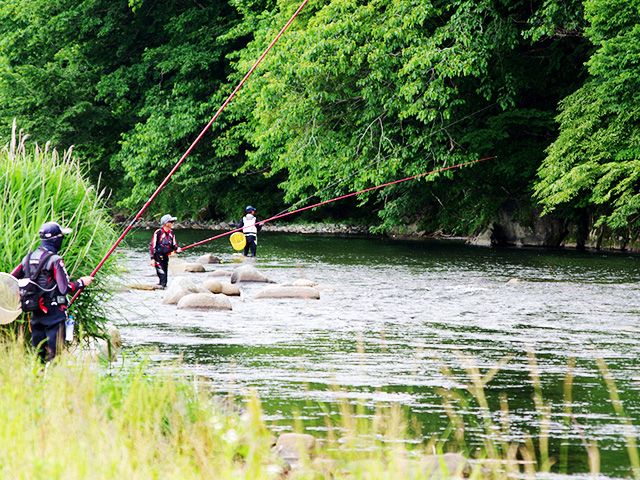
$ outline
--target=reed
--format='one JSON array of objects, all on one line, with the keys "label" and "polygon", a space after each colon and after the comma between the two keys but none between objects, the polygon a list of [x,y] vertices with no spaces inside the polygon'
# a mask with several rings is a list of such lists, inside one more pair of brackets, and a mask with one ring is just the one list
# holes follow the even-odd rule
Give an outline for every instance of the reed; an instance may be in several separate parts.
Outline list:
[{"label": "reed", "polygon": [[[457,389],[444,389],[440,392],[451,423],[449,443],[451,448],[457,448],[475,457],[476,466],[480,466],[484,476],[497,479],[510,478],[547,478],[553,473],[569,474],[568,446],[566,442],[561,442],[557,451],[552,451],[549,440],[552,426],[554,416],[561,416],[564,430],[577,432],[581,439],[591,476],[596,479],[601,475],[600,454],[596,440],[588,437],[576,419],[572,408],[576,358],[569,359],[563,385],[563,401],[559,412],[553,412],[552,402],[545,401],[543,396],[542,381],[535,353],[530,348],[527,352],[530,384],[533,388],[532,400],[537,417],[537,432],[528,433],[522,441],[509,440],[513,435],[507,396],[499,393],[499,411],[495,412],[490,406],[490,396],[486,390],[487,384],[512,357],[504,358],[486,372],[482,373],[474,357],[460,352],[455,352],[464,370],[464,375],[455,374],[440,360],[441,367],[446,376],[461,386]],[[615,415],[619,420],[629,459],[628,475],[640,479],[640,457],[636,442],[637,433],[630,417],[626,412],[614,376],[604,360],[595,353],[595,363],[600,372]],[[470,446],[473,442],[465,439],[466,431],[473,427],[477,432],[476,421],[484,431],[482,435],[482,448],[473,452]]]},{"label": "reed", "polygon": [[[66,238],[61,253],[65,259],[67,269],[72,278],[90,274],[117,237],[109,222],[104,207],[106,193],[91,185],[84,175],[80,166],[74,159],[70,148],[61,155],[47,143],[43,148],[27,141],[28,137],[18,130],[14,120],[11,139],[0,151],[0,194],[2,198],[2,208],[0,212],[0,242],[3,247],[3,254],[0,258],[0,271],[9,272],[19,264],[25,254],[39,246],[38,229],[46,221],[56,221],[73,229],[73,234]],[[107,261],[93,285],[83,292],[71,308],[78,330],[93,336],[102,336],[105,314],[104,310],[109,294],[107,279],[115,273],[115,261]],[[14,330],[24,323],[25,317],[13,323]]]},{"label": "reed", "polygon": [[[278,478],[287,467],[273,449],[273,437],[264,420],[259,400],[254,396],[246,399],[240,412],[209,392],[206,383],[185,380],[174,367],[164,366],[161,373],[152,376],[146,375],[147,367],[144,362],[127,373],[111,374],[99,371],[93,365],[73,363],[67,354],[61,355],[45,369],[32,353],[25,352],[21,341],[0,343],[0,439],[0,478],[131,479],[194,479],[198,478],[264,480]],[[344,402],[343,420],[356,420],[336,426],[337,436],[322,441],[314,452],[315,460],[302,457],[302,464],[287,478],[308,479],[416,479],[425,477],[411,460],[413,454],[407,446],[403,414],[398,407],[381,411],[372,419],[362,419]]]},{"label": "reed", "polygon": [[[64,353],[46,368],[18,341],[0,343],[0,442],[0,477],[4,478],[193,479],[197,478],[270,480],[279,478],[355,480],[449,478],[461,473],[448,470],[443,460],[425,467],[426,456],[460,448],[453,439],[469,424],[466,418],[474,401],[481,410],[479,421],[486,433],[484,446],[479,450],[468,447],[465,451],[475,457],[466,475],[472,479],[540,478],[550,474],[554,453],[548,443],[547,409],[538,384],[537,367],[532,352],[529,359],[530,376],[540,413],[540,435],[516,442],[507,440],[511,424],[507,396],[500,394],[499,411],[491,411],[493,400],[485,387],[499,371],[498,366],[483,373],[472,356],[459,354],[468,379],[461,391],[450,390],[447,397],[455,417],[450,430],[434,434],[425,444],[420,434],[411,437],[406,411],[397,405],[379,406],[371,415],[344,390],[344,399],[326,410],[326,435],[317,439],[315,448],[308,456],[300,455],[300,466],[290,472],[273,447],[274,439],[265,421],[259,399],[254,395],[244,399],[241,409],[213,394],[205,381],[185,378],[178,365],[165,365],[154,375],[148,375],[148,365],[143,362],[127,372],[104,371],[88,364],[79,364]],[[598,361],[623,425],[630,426],[606,365]],[[598,451],[593,441],[584,439],[594,479],[599,474]],[[633,476],[637,455],[634,436],[629,428],[628,448]],[[570,390],[573,372],[568,371],[564,387]],[[304,421],[298,418],[296,430],[304,432]],[[445,473],[429,474],[439,469]]]}]

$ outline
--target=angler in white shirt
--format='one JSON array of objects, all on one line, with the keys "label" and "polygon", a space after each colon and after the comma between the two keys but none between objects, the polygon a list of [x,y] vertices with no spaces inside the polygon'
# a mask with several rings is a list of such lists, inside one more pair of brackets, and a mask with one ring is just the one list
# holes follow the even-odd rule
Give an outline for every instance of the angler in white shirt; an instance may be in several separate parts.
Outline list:
[{"label": "angler in white shirt", "polygon": [[255,257],[257,248],[257,232],[261,230],[262,226],[262,222],[257,222],[255,215],[256,209],[250,205],[246,207],[246,215],[241,220],[238,226],[238,228],[242,227],[242,230],[245,236],[246,242],[243,253],[244,257],[248,256]]}]

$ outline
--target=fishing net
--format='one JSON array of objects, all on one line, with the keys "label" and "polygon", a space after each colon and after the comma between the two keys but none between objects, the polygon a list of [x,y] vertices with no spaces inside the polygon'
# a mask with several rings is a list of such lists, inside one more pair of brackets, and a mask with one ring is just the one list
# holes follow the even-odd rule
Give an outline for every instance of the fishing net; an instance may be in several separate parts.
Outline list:
[{"label": "fishing net", "polygon": [[6,273],[0,272],[0,324],[7,324],[15,320],[22,312],[20,298],[18,281],[13,276]]},{"label": "fishing net", "polygon": [[240,232],[234,232],[230,237],[230,241],[232,245],[235,250],[241,250],[245,247],[246,243],[246,239],[244,235]]}]

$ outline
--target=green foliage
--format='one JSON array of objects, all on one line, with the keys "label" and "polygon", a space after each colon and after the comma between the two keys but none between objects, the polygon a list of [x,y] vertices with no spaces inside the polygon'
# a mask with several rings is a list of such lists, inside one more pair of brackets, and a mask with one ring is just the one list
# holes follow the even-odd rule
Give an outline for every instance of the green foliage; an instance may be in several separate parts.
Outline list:
[{"label": "green foliage", "polygon": [[[280,184],[289,203],[323,190],[321,200],[488,155],[498,155],[502,162],[483,171],[484,185],[471,173],[456,172],[360,196],[360,205],[379,212],[383,229],[418,218],[439,219],[457,208],[458,218],[474,214],[478,198],[526,198],[545,148],[551,140],[550,120],[566,86],[550,79],[576,79],[580,66],[570,71],[560,59],[568,55],[580,58],[579,40],[569,39],[561,45],[545,37],[536,43],[526,39],[540,14],[553,19],[566,18],[524,8],[496,6],[494,2],[477,1],[431,2],[419,4],[402,0],[375,0],[364,3],[347,0],[335,0],[326,4],[311,3],[276,47],[238,101],[230,106],[238,123],[230,128],[227,136],[238,145],[248,144],[247,161],[239,172],[265,168],[270,174],[286,171],[286,180]],[[260,17],[256,38],[240,53],[236,75],[245,70],[290,13],[296,1],[281,1],[270,16]],[[480,216],[482,222],[494,213],[499,201],[483,201],[488,210]],[[566,13],[579,11],[579,2],[568,4]],[[467,232],[477,221],[455,227]],[[345,178],[338,186],[323,189]],[[535,64],[529,57],[538,56]]]},{"label": "green foliage", "polygon": [[[94,183],[101,177],[106,188],[114,190],[113,202],[130,199],[122,205],[134,208],[142,204],[181,156],[207,122],[225,93],[219,88],[227,73],[226,53],[239,46],[238,40],[218,41],[220,35],[229,31],[237,21],[235,9],[226,2],[210,1],[184,3],[167,0],[156,2],[134,1],[129,2],[61,0],[8,0],[0,6],[0,124],[8,124],[14,117],[21,117],[24,126],[40,144],[50,140],[56,148],[65,149],[73,145],[77,157],[87,166]],[[213,153],[204,140],[177,175],[170,189],[159,197],[153,208],[159,211],[165,208],[164,201],[188,193],[195,200],[188,208],[193,212],[217,197],[211,182],[223,180],[229,167],[211,167]],[[194,172],[199,178],[194,185]]]},{"label": "green foliage", "polygon": [[[618,159],[635,158],[634,107],[637,88],[637,1],[544,0],[533,4],[471,0],[416,2],[405,0],[334,0],[327,2],[311,0],[261,65],[187,157],[149,209],[149,214],[170,210],[183,218],[233,218],[244,203],[259,203],[263,212],[277,212],[284,206],[317,194],[321,200],[446,166],[495,154],[499,161],[362,195],[342,216],[364,218],[372,212],[380,216],[380,230],[420,220],[424,225],[464,234],[495,218],[497,208],[507,200],[530,205],[538,168],[556,134],[557,103],[575,91],[589,100],[594,83],[602,121],[618,117],[628,124],[617,142],[602,142]],[[17,117],[40,144],[47,140],[62,150],[71,146],[93,180],[113,189],[112,204],[135,212],[159,185],[300,3],[296,0],[241,0],[188,2],[132,0],[124,3],[105,0],[7,0],[0,5],[0,126]],[[588,204],[612,225],[620,226],[635,214],[632,182],[620,182],[624,173],[612,164]],[[543,165],[535,192],[550,212],[558,204],[546,186],[556,182]],[[556,188],[579,202],[555,212],[570,217],[586,204],[573,186]],[[586,137],[573,151],[592,151],[595,139]],[[335,216],[334,210],[320,209],[307,217]],[[550,152],[548,164],[567,162]],[[566,110],[577,99],[571,96],[562,104]],[[588,58],[592,79],[587,79],[584,63]],[[594,56],[584,31],[598,50]],[[603,135],[608,139],[620,133],[615,129]]]},{"label": "green foliage", "polygon": [[582,87],[562,102],[559,116],[560,134],[548,151],[548,155],[538,171],[540,180],[536,187],[536,195],[548,213],[560,207],[575,211],[586,210],[594,213],[597,219],[596,225],[604,225],[621,232],[640,226],[640,110],[638,106],[638,95],[640,84],[640,47],[637,41],[640,30],[640,1],[594,0],[585,2],[585,15],[590,24],[586,34],[598,48],[588,62],[589,71],[593,77]]},{"label": "green foliage", "polygon": [[[90,274],[116,240],[116,234],[107,220],[108,216],[104,210],[103,192],[99,192],[84,176],[78,163],[72,156],[72,151],[68,150],[61,158],[47,143],[43,150],[37,145],[27,145],[25,135],[17,135],[15,124],[10,143],[5,146],[0,153],[0,191],[3,206],[0,212],[0,232],[3,254],[0,260],[0,271],[10,272],[18,266],[24,256],[40,244],[38,233],[40,226],[47,221],[56,221],[73,229],[73,233],[65,242],[60,253],[65,259],[67,270],[73,279]],[[76,325],[85,333],[93,336],[101,334],[105,319],[105,301],[108,297],[108,288],[105,280],[114,274],[114,263],[111,257],[101,269],[94,283],[81,294],[71,308],[76,320]]]}]

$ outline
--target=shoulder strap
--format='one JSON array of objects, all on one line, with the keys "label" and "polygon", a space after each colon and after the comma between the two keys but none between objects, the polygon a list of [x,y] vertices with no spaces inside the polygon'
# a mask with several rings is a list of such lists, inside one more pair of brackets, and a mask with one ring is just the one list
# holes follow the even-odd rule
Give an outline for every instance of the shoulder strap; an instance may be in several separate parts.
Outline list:
[{"label": "shoulder strap", "polygon": [[31,253],[28,253],[23,261],[24,263],[23,265],[25,277],[30,279],[30,261],[31,257],[34,252],[29,252]]},{"label": "shoulder strap", "polygon": [[[42,256],[39,261],[39,263],[35,273],[32,278],[30,274],[29,277],[30,279],[35,281],[38,277],[49,259],[51,257],[55,254],[54,253],[49,251],[46,251]],[[30,253],[29,258],[29,260],[31,255]]]}]

